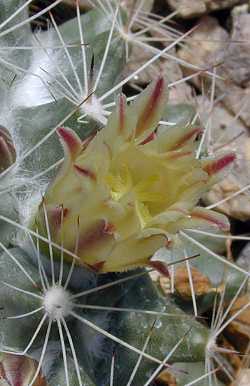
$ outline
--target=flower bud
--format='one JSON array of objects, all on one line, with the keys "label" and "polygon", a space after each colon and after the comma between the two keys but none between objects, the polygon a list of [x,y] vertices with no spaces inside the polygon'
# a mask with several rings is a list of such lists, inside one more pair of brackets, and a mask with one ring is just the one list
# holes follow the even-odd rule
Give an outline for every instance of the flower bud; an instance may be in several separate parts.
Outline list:
[{"label": "flower bud", "polygon": [[9,167],[15,162],[16,158],[16,153],[11,136],[7,129],[0,125],[0,173],[7,169]]},{"label": "flower bud", "polygon": [[[32,359],[26,356],[15,355],[11,354],[0,354],[0,383],[2,386],[6,385],[13,385],[26,386],[30,385],[31,381],[35,374],[37,366],[37,363]],[[33,386],[48,386],[45,380],[40,373]]]}]

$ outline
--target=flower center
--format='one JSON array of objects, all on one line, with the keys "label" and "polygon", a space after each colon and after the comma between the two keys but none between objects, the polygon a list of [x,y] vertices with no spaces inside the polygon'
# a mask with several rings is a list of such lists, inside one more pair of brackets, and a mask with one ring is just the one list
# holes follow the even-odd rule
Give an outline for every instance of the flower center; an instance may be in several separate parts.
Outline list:
[{"label": "flower center", "polygon": [[61,319],[67,317],[70,313],[72,311],[73,305],[70,298],[70,293],[63,288],[63,287],[55,285],[47,290],[44,297],[43,303],[45,311],[48,315],[50,319],[55,321],[56,320]]},{"label": "flower center", "polygon": [[[127,165],[123,164],[116,172],[108,174],[106,177],[106,181],[110,189],[111,198],[116,201],[121,201],[126,195],[131,197],[129,199],[134,201],[137,213],[141,222],[142,229],[146,226],[147,222],[152,219],[151,213],[157,213],[157,207],[166,201],[164,194],[162,194],[156,186],[159,185],[160,178],[154,170],[153,171],[154,174],[149,174],[141,178],[138,176],[133,176],[132,172]],[[136,183],[135,181],[136,177],[138,177]],[[156,208],[154,212],[154,207]]]}]

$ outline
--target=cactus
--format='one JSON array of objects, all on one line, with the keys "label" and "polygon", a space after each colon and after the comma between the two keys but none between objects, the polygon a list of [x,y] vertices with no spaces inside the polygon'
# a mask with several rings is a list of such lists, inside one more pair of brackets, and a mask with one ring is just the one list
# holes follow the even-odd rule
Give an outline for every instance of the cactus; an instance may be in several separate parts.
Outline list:
[{"label": "cactus", "polygon": [[[0,377],[6,385],[21,386],[105,386],[156,385],[158,376],[163,369],[173,375],[181,386],[200,379],[211,384],[215,373],[213,355],[219,348],[217,340],[227,317],[214,317],[210,328],[199,315],[210,308],[216,298],[216,290],[196,299],[189,267],[195,267],[210,279],[212,289],[223,285],[226,270],[226,284],[219,302],[221,314],[225,299],[232,300],[244,289],[249,273],[223,256],[226,238],[230,236],[230,222],[223,214],[201,207],[202,196],[225,175],[235,159],[235,153],[222,153],[214,157],[201,150],[204,137],[203,127],[192,108],[185,105],[172,106],[168,101],[168,83],[165,74],[160,74],[145,90],[128,102],[121,87],[128,82],[122,76],[129,49],[125,38],[116,24],[116,19],[129,24],[130,14],[109,2],[114,14],[110,16],[101,6],[81,15],[79,1],[76,1],[76,16],[59,26],[51,13],[51,26],[45,31],[31,31],[28,15],[29,1],[9,0],[0,5],[0,90],[2,96],[0,138],[1,203],[0,208],[0,307]],[[187,268],[193,301],[185,302],[176,295],[165,297],[152,281],[150,273],[156,270],[172,282],[175,264]],[[59,0],[48,5],[41,13],[46,14],[59,4]],[[36,20],[36,14],[30,18]]]}]

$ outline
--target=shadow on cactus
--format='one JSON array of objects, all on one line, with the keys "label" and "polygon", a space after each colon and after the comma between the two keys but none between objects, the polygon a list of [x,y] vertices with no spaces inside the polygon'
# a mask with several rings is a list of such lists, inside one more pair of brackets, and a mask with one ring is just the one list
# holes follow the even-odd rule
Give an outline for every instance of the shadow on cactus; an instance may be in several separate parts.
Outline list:
[{"label": "shadow on cactus", "polygon": [[[204,361],[209,334],[207,328],[179,309],[172,301],[162,298],[151,282],[147,270],[140,269],[135,272],[117,273],[135,268],[150,267],[168,275],[168,267],[182,259],[188,259],[190,247],[185,236],[189,229],[211,230],[216,234],[229,232],[229,223],[225,217],[215,212],[196,206],[202,195],[221,175],[234,158],[234,154],[225,154],[216,159],[196,159],[196,149],[199,142],[200,128],[191,124],[166,129],[158,124],[167,104],[167,86],[164,78],[160,78],[146,89],[129,107],[123,95],[118,98],[116,110],[110,115],[106,128],[82,142],[72,130],[62,127],[57,130],[65,151],[64,163],[56,178],[49,187],[31,225],[32,230],[27,230],[29,236],[22,248],[8,249],[1,255],[0,268],[2,310],[1,331],[1,351],[6,354],[27,355],[38,360],[38,365],[28,386],[34,385],[41,371],[49,385],[136,385],[154,384],[154,380],[161,370],[170,366],[172,371],[181,375],[182,371],[169,363],[199,362]],[[174,256],[174,261],[169,260],[169,255]]]}]

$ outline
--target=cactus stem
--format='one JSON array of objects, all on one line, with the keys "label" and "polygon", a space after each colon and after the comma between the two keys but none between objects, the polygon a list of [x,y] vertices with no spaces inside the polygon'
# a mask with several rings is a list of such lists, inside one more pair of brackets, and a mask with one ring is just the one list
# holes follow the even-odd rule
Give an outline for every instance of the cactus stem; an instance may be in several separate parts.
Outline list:
[{"label": "cactus stem", "polygon": [[158,367],[153,373],[152,375],[143,386],[149,386],[151,383],[159,373],[164,367],[168,361],[181,344],[185,339],[190,332],[191,330],[190,328],[181,338],[169,352],[161,363]]},{"label": "cactus stem", "polygon": [[[132,383],[136,375],[138,369],[143,358],[143,357],[141,354],[138,359],[132,372],[128,382],[126,386],[131,386]],[[155,320],[152,325],[150,329],[144,344],[142,350],[142,352],[145,352],[146,350],[152,335],[153,334],[156,321],[157,320]]]},{"label": "cactus stem", "polygon": [[3,243],[0,242],[0,246],[4,251],[11,259],[20,269],[25,275],[32,284],[36,287],[37,287],[37,284],[30,275],[27,271],[23,266],[15,257],[10,251],[10,250],[5,247]]},{"label": "cactus stem", "polygon": [[[158,359],[148,354],[143,352],[143,351],[138,349],[121,339],[101,328],[90,321],[82,317],[73,311],[69,314],[81,322],[86,325],[110,339],[124,347],[134,352],[155,363],[162,365],[162,362]],[[170,367],[165,362],[162,367]]]},{"label": "cactus stem", "polygon": [[152,269],[150,270],[134,274],[128,277],[120,279],[114,281],[97,287],[87,290],[80,292],[79,293],[72,296],[72,299],[75,299],[89,294],[92,293],[111,287],[136,278],[146,275],[150,272],[154,270]]},{"label": "cactus stem", "polygon": [[250,277],[250,272],[247,271],[233,263],[227,260],[223,257],[217,254],[192,237],[187,234],[187,233],[183,231],[179,231],[180,235],[184,237],[185,239],[189,240],[192,244],[196,245],[213,257],[218,260],[223,262],[226,265],[231,267],[235,270],[244,274],[249,277]]},{"label": "cactus stem", "polygon": [[[198,382],[203,380],[210,376],[215,374],[219,369],[220,368],[216,368],[212,370],[211,370],[208,372],[207,372],[201,376],[195,379],[191,382],[190,382],[184,386],[192,386],[198,383]],[[209,385],[210,386],[211,382]]]},{"label": "cactus stem", "polygon": [[[11,220],[12,219],[5,217],[7,216],[0,215],[0,220],[15,226],[19,229],[20,229],[37,238],[40,240],[46,242],[44,243],[49,243],[49,242],[48,238],[42,236],[37,232],[35,232],[28,228],[15,221]],[[65,248],[64,248],[58,244],[51,241],[51,245],[55,248],[61,251],[62,251],[72,257],[72,258],[79,259],[79,258],[76,254],[69,250]]]},{"label": "cactus stem", "polygon": [[[111,287],[137,278],[146,275],[151,272],[155,270],[155,268],[152,268],[145,271],[139,273],[133,274],[125,278],[119,279],[114,281],[97,287],[87,290],[80,292],[72,296],[71,298],[74,299],[99,291],[106,289]],[[187,258],[183,258],[185,259],[179,259],[173,262],[168,264],[168,266],[173,266],[173,265],[181,263],[187,260]],[[200,255],[198,254],[197,254],[190,257],[188,257],[188,259],[192,259],[197,257]]]},{"label": "cactus stem", "polygon": [[3,353],[21,356],[25,355],[29,350],[32,346],[41,329],[44,324],[46,319],[47,319],[47,316],[48,315],[44,314],[37,327],[33,335],[28,344],[24,350],[25,351],[20,352],[12,351],[1,348],[1,352]]},{"label": "cactus stem", "polygon": [[29,179],[29,182],[31,182],[39,179],[51,171],[58,168],[62,163],[63,163],[64,159],[61,159],[55,162],[55,163],[51,165],[46,169],[42,171],[41,172],[34,175]]},{"label": "cactus stem", "polygon": [[[17,24],[12,26],[5,30],[0,33],[0,38],[10,33],[38,18],[53,8],[61,2],[63,1],[61,0],[57,0],[39,12],[32,16]],[[14,12],[10,15],[10,17],[5,20],[0,26],[0,30],[8,23],[25,8],[30,4],[31,0],[29,0],[25,3]]]},{"label": "cactus stem", "polygon": [[33,378],[29,384],[28,386],[33,386],[37,379],[41,370],[43,362],[47,348],[49,340],[52,325],[52,321],[50,319],[49,321],[46,333],[42,350],[38,365],[35,373]]},{"label": "cactus stem", "polygon": [[96,305],[84,304],[73,303],[75,308],[84,309],[101,310],[105,311],[124,312],[130,312],[148,315],[152,315],[160,317],[163,316],[183,319],[188,318],[186,315],[177,314],[164,312],[162,311],[157,311],[147,310],[135,308],[130,308],[112,307],[100,306]]}]

